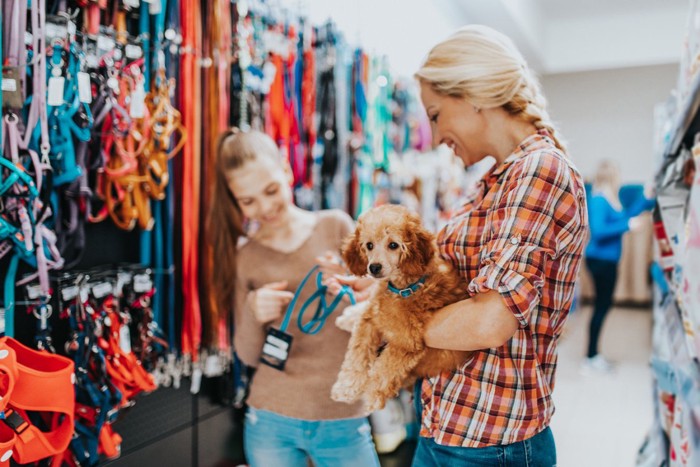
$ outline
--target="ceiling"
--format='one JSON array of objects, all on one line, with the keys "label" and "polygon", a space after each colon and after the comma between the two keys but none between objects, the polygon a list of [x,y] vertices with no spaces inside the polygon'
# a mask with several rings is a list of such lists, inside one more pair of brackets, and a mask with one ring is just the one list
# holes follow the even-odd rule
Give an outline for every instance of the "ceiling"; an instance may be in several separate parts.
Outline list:
[{"label": "ceiling", "polygon": [[411,76],[431,46],[462,25],[476,22],[489,25],[509,35],[516,43],[532,67],[542,75],[661,64],[678,63],[689,16],[689,0],[408,0],[282,0],[288,7],[300,9],[315,22],[321,22],[330,17],[336,22],[351,44],[359,44],[377,54],[387,54],[396,74]]}]

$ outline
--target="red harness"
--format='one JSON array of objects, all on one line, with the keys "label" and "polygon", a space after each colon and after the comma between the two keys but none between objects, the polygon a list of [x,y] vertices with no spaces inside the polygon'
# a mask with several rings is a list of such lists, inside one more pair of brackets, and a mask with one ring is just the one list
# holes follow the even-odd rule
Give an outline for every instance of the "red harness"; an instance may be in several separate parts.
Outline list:
[{"label": "red harness", "polygon": [[[10,457],[20,464],[30,463],[49,457],[53,457],[52,466],[59,466],[64,452],[70,443],[73,434],[75,398],[73,382],[74,365],[72,361],[64,357],[31,349],[8,337],[1,337],[0,342],[0,404],[5,417],[0,425],[0,467],[8,466]],[[32,424],[27,412],[42,412],[42,418],[49,431],[43,431]]]}]

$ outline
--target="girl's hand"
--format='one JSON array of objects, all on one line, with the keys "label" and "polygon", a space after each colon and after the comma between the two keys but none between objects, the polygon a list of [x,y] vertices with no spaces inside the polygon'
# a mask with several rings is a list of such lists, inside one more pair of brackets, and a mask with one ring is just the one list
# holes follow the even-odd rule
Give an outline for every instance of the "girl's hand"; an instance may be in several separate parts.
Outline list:
[{"label": "girl's hand", "polygon": [[329,277],[340,274],[340,275],[348,273],[342,262],[339,256],[329,251],[328,251],[322,256],[316,257],[316,263],[320,266],[320,270],[325,277]]},{"label": "girl's hand", "polygon": [[287,306],[293,298],[294,294],[286,290],[287,285],[287,281],[279,281],[281,282],[270,283],[265,285],[251,293],[249,298],[251,307],[256,320],[262,324],[266,324],[280,318],[283,314]]},{"label": "girl's hand", "polygon": [[[375,279],[368,277],[361,277],[350,275],[337,275],[337,274],[324,280],[324,283],[332,294],[337,295],[340,291],[343,285],[350,287],[354,293],[356,302],[360,302],[369,299],[373,291],[376,282]],[[349,298],[346,294],[342,299],[349,303]]]}]

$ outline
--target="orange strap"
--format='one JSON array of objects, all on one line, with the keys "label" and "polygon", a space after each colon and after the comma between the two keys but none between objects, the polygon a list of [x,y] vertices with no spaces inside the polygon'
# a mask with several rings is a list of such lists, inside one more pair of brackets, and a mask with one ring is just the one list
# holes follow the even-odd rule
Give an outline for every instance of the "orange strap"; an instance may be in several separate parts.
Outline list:
[{"label": "orange strap", "polygon": [[199,233],[201,122],[201,109],[199,105],[202,101],[199,56],[202,50],[201,43],[201,2],[189,2],[185,1],[180,4],[182,22],[183,52],[181,63],[180,99],[184,124],[189,136],[183,148],[182,189],[182,254],[183,306],[182,335],[182,350],[185,355],[190,355],[193,361],[197,361],[201,335],[201,316],[199,290]]}]

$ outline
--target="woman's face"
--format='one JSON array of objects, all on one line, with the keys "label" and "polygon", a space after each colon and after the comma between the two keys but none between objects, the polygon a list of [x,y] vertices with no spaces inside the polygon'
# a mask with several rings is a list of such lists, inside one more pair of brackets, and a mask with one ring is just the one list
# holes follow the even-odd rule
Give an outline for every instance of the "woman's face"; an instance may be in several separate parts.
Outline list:
[{"label": "woman's face", "polygon": [[283,225],[287,220],[290,206],[292,205],[291,174],[284,166],[268,157],[259,157],[254,160],[246,162],[242,167],[231,171],[226,174],[228,186],[241,209],[243,216],[250,220],[259,222],[261,226],[276,227]]},{"label": "woman's face", "polygon": [[421,82],[421,98],[431,124],[433,145],[445,144],[453,149],[454,153],[468,166],[476,163],[485,158],[489,153],[485,148],[487,123],[483,112],[477,112],[471,104],[464,99],[441,95],[435,92],[428,84]]}]

